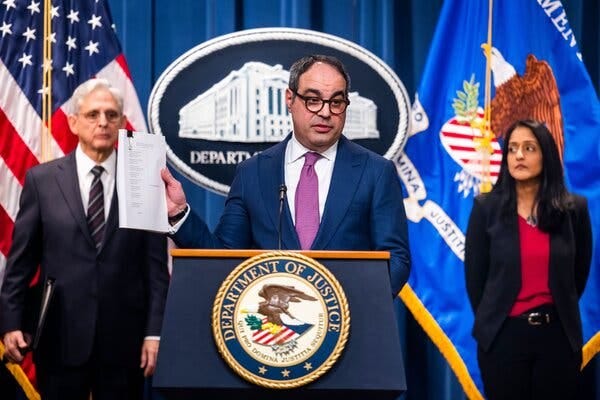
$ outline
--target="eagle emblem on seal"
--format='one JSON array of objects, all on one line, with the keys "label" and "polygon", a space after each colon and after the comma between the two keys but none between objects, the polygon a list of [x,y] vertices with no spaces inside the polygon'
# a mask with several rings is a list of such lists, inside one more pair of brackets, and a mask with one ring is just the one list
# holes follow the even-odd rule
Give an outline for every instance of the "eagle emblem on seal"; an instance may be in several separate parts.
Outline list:
[{"label": "eagle emblem on seal", "polygon": [[292,286],[273,284],[265,284],[257,294],[264,299],[254,310],[248,309],[243,312],[252,313],[255,309],[260,318],[254,314],[245,317],[245,321],[253,332],[252,339],[255,343],[271,347],[276,354],[287,354],[297,348],[296,340],[314,325],[303,321],[294,316],[290,311],[289,302],[298,303],[303,300],[310,301],[317,301],[318,299],[299,290]]}]

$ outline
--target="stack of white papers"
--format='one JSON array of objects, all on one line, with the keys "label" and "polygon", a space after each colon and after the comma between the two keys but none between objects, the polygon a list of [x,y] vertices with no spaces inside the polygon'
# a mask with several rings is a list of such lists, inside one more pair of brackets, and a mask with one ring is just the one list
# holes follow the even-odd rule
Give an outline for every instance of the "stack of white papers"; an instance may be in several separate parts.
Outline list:
[{"label": "stack of white papers", "polygon": [[165,189],[160,172],[166,165],[166,144],[164,136],[121,129],[119,135],[117,157],[117,189],[119,212],[119,227],[167,233],[169,229]]}]

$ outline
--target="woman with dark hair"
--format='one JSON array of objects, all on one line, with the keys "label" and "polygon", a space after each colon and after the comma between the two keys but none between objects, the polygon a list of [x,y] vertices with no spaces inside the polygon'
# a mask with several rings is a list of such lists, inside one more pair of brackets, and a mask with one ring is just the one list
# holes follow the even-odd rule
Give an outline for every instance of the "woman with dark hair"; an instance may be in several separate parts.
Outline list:
[{"label": "woman with dark hair", "polygon": [[473,335],[478,344],[478,360],[487,399],[575,399],[582,360],[582,331],[578,302],[586,283],[591,262],[592,234],[586,198],[568,193],[565,185],[562,166],[556,145],[547,127],[535,121],[523,120],[515,123],[506,133],[499,178],[491,192],[477,196],[473,206],[466,235],[465,266],[467,291],[475,316]]}]

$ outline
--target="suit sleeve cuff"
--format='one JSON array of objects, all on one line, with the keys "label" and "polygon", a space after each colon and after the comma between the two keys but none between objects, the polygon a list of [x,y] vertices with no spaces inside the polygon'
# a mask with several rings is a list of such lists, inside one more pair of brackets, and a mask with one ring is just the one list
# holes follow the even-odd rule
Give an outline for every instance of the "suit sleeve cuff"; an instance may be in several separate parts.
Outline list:
[{"label": "suit sleeve cuff", "polygon": [[175,223],[170,227],[168,233],[171,235],[175,234],[188,217],[191,210],[191,208],[188,203],[186,205],[185,214]]}]

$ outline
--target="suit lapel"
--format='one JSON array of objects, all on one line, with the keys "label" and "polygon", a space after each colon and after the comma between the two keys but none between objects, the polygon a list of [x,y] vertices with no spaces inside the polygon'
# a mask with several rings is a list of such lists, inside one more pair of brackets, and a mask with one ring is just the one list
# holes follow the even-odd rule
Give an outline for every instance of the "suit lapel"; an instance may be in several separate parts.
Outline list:
[{"label": "suit lapel", "polygon": [[[279,188],[281,184],[285,183],[284,172],[284,159],[286,147],[291,135],[289,135],[285,140],[261,153],[258,160],[259,187],[261,191],[265,210],[275,229],[275,231],[279,231]],[[282,218],[281,236],[282,240],[282,248],[287,249],[299,249],[300,245],[298,239],[293,223],[287,201],[285,201]]]},{"label": "suit lapel", "polygon": [[63,159],[64,161],[57,166],[58,170],[56,177],[56,182],[62,193],[68,208],[82,231],[84,236],[90,245],[94,246],[94,242],[90,234],[86,218],[86,214],[82,202],[80,188],[77,173],[77,168],[75,158],[75,152],[72,152]]},{"label": "suit lapel", "polygon": [[364,169],[366,159],[366,155],[353,152],[346,138],[342,136],[339,141],[337,153],[329,190],[323,214],[317,235],[311,249],[326,249],[329,242],[340,225],[350,206]]},{"label": "suit lapel", "polygon": [[564,279],[564,273],[571,270],[564,268],[564,265],[568,265],[569,260],[564,258],[565,250],[565,246],[573,245],[574,241],[571,214],[567,213],[564,219],[560,225],[560,230],[550,233],[550,244],[549,267],[549,273],[550,283],[552,286],[552,281],[556,281],[560,279]]},{"label": "suit lapel", "polygon": [[514,213],[515,217],[511,218],[507,224],[506,234],[508,235],[507,240],[510,250],[505,253],[505,256],[507,260],[507,264],[512,270],[511,275],[519,284],[519,289],[521,286],[521,247],[520,243],[519,218],[520,218],[515,209]]}]

